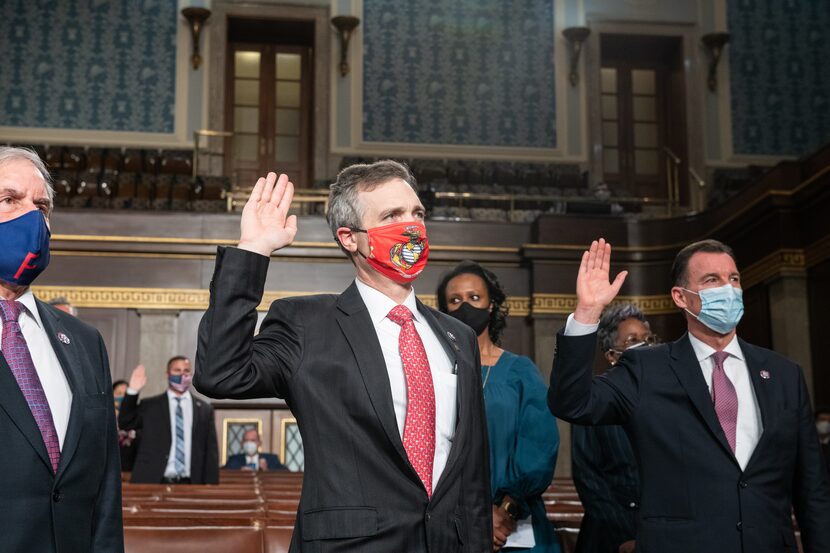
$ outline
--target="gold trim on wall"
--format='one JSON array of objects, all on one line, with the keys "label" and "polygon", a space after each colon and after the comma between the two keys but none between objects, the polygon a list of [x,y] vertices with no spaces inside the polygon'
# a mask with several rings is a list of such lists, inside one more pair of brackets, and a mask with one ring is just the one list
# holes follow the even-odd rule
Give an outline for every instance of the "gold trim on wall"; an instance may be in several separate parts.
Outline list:
[{"label": "gold trim on wall", "polygon": [[221,461],[220,466],[224,466],[227,462],[227,444],[229,423],[257,423],[257,430],[260,436],[260,440],[262,437],[262,428],[263,424],[261,418],[239,418],[229,417],[222,420],[223,426],[221,453]]},{"label": "gold trim on wall", "polygon": [[[533,294],[532,314],[546,314],[569,315],[576,309],[576,294]],[[636,305],[645,315],[658,315],[675,313],[677,309],[670,296],[661,294],[648,296],[618,296],[611,304],[619,304],[628,303]]]},{"label": "gold trim on wall", "polygon": [[750,288],[784,272],[804,272],[807,267],[807,257],[804,250],[800,249],[780,249],[768,255],[760,260],[741,270],[741,280],[743,288]]}]

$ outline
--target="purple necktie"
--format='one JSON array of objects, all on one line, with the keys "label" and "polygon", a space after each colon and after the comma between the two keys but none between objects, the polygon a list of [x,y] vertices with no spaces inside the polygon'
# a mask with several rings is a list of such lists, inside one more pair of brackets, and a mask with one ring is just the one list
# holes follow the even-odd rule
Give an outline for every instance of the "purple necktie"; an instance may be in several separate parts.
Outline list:
[{"label": "purple necktie", "polygon": [[723,364],[729,354],[720,350],[711,356],[714,362],[714,369],[712,375],[712,398],[715,410],[730,447],[734,455],[736,444],[736,433],[738,409],[738,399],[734,386],[725,373]]},{"label": "purple necktie", "polygon": [[0,300],[0,315],[3,321],[2,338],[1,346],[3,354],[10,368],[39,428],[50,459],[53,470],[56,474],[60,458],[60,447],[57,433],[49,405],[39,377],[37,373],[28,347],[19,325],[18,321],[21,311],[25,308],[19,302],[8,300]]}]

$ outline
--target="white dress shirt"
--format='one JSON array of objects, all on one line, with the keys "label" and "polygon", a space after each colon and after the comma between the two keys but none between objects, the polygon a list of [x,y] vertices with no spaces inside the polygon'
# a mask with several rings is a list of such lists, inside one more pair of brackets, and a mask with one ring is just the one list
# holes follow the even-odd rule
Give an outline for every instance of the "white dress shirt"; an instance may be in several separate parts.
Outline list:
[{"label": "white dress shirt", "polygon": [[[730,355],[724,362],[724,371],[734,387],[738,398],[738,415],[737,419],[735,457],[741,468],[745,469],[759,441],[763,431],[760,411],[751,381],[748,367],[736,335],[723,350]],[[714,361],[712,356],[716,351],[689,333],[689,338],[711,396]],[[588,334],[597,330],[598,325],[579,323],[571,314],[566,322],[565,335],[575,336]]]},{"label": "white dress shirt", "polygon": [[[59,442],[62,450],[68,424],[73,394],[69,384],[41,320],[33,293],[28,289],[18,300],[25,308],[20,314],[18,321],[24,338],[26,342],[51,411]],[[4,326],[0,317],[0,334]]]},{"label": "white dress shirt", "polygon": [[255,470],[259,468],[259,457],[258,453],[251,456],[245,455],[245,465],[248,466],[252,465],[257,468]]},{"label": "white dress shirt", "polygon": [[[164,475],[166,478],[172,478],[177,476],[184,477],[190,477],[192,438],[193,416],[193,400],[190,391],[185,392],[182,396],[177,396],[172,390],[168,389],[167,393],[170,417],[171,444],[168,456],[168,460]],[[175,461],[176,447],[176,409],[177,405],[176,398],[181,398],[181,404],[183,412],[184,430],[184,443],[185,463],[184,474],[177,474]]]},{"label": "white dress shirt", "polygon": [[[437,485],[446,465],[453,440],[457,416],[456,407],[457,376],[454,372],[452,363],[434,332],[417,308],[414,289],[403,303],[413,314],[414,324],[425,348],[432,375],[436,408],[436,438],[433,468],[433,490]],[[398,343],[401,327],[386,316],[398,304],[379,291],[356,279],[357,288],[367,308],[378,337],[388,373],[397,424],[401,437],[403,437],[407,405],[407,394],[406,381]]]}]

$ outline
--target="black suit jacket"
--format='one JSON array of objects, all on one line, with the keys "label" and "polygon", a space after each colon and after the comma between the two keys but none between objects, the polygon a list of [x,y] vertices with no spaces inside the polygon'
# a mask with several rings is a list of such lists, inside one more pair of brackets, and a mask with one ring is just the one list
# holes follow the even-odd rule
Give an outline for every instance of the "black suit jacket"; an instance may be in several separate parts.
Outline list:
[{"label": "black suit jacket", "polygon": [[120,465],[108,358],[103,341],[96,330],[70,315],[37,300],[41,320],[72,391],[69,421],[57,473],[53,473],[42,437],[29,407],[4,357],[0,353],[0,504],[3,512],[0,516],[0,550],[14,552],[20,551],[70,553],[81,552],[123,552]]},{"label": "black suit jacket", "polygon": [[[268,470],[288,470],[280,461],[278,455],[269,453],[259,453],[259,460],[265,460],[267,465]],[[246,466],[246,456],[244,453],[229,456],[226,463],[223,468],[226,469],[240,469]]]},{"label": "black suit jacket", "polygon": [[[739,341],[746,360],[762,420],[763,433],[746,468],[742,471],[729,447],[714,410],[707,385],[687,334],[676,342],[655,347],[628,350],[615,367],[603,375],[592,378],[591,371],[597,335],[569,336],[559,333],[548,401],[554,415],[577,424],[623,424],[640,463],[641,497],[637,536],[637,553],[685,553],[712,552],[775,553],[796,551],[791,516],[794,506],[806,553],[830,552],[830,482],[821,462],[819,444],[803,376],[799,366],[774,352]],[[770,378],[761,378],[763,370]]]},{"label": "black suit jacket", "polygon": [[200,324],[195,379],[196,388],[209,396],[235,398],[284,397],[296,417],[304,444],[305,478],[290,552],[427,552],[442,553],[491,551],[492,535],[487,438],[477,345],[474,333],[462,323],[419,304],[419,308],[457,367],[457,425],[449,458],[431,499],[407,458],[396,422],[388,376],[376,331],[355,284],[342,294],[290,298],[274,302],[255,339],[256,308],[261,300],[269,258],[234,248],[220,248],[211,288],[210,306]]},{"label": "black suit jacket", "polygon": [[[141,429],[141,437],[138,442],[131,477],[132,483],[158,483],[162,481],[167,464],[172,440],[169,407],[169,399],[165,393],[138,402],[138,395],[125,395],[119,414],[119,424],[122,429]],[[190,476],[192,484],[219,484],[219,467],[218,450],[212,405],[193,396],[193,421],[191,445],[191,459]]]}]

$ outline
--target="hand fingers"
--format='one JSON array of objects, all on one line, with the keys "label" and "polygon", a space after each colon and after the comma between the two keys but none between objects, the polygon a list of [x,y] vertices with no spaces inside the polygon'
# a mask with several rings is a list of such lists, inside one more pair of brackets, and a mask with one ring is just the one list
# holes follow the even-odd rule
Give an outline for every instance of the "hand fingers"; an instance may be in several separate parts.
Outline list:
[{"label": "hand fingers", "polygon": [[278,204],[278,208],[283,215],[283,216],[287,215],[293,201],[294,193],[294,187],[293,183],[289,181],[287,175],[281,175],[280,179],[285,179],[285,183],[283,187],[281,198]]},{"label": "hand fingers", "polygon": [[589,252],[588,267],[589,271],[593,270],[597,268],[597,254],[599,245],[597,240],[592,242]]},{"label": "hand fingers", "polygon": [[616,277],[612,284],[612,288],[615,296],[619,293],[619,291],[627,276],[628,272],[626,271],[621,271]]},{"label": "hand fingers", "polygon": [[287,218],[285,225],[285,229],[289,234],[292,242],[297,232],[297,215],[292,215]]},{"label": "hand fingers", "polygon": [[248,204],[255,204],[261,200],[263,191],[265,184],[265,178],[260,177],[257,181],[248,200]]},{"label": "hand fingers", "polygon": [[588,269],[589,251],[583,251],[582,258],[580,264],[578,276],[582,276],[587,273]]},{"label": "hand fingers", "polygon": [[601,264],[601,269],[606,272],[610,271],[611,245],[610,243],[604,242],[604,240],[600,241],[604,243],[604,248],[602,249]]},{"label": "hand fingers", "polygon": [[284,174],[280,174],[276,181],[276,183],[269,201],[276,206],[280,205],[283,198],[284,194],[288,181],[288,177]]},{"label": "hand fingers", "polygon": [[273,172],[269,172],[266,177],[261,199],[262,201],[266,203],[270,201],[274,191],[275,186],[277,179],[277,175]]}]

